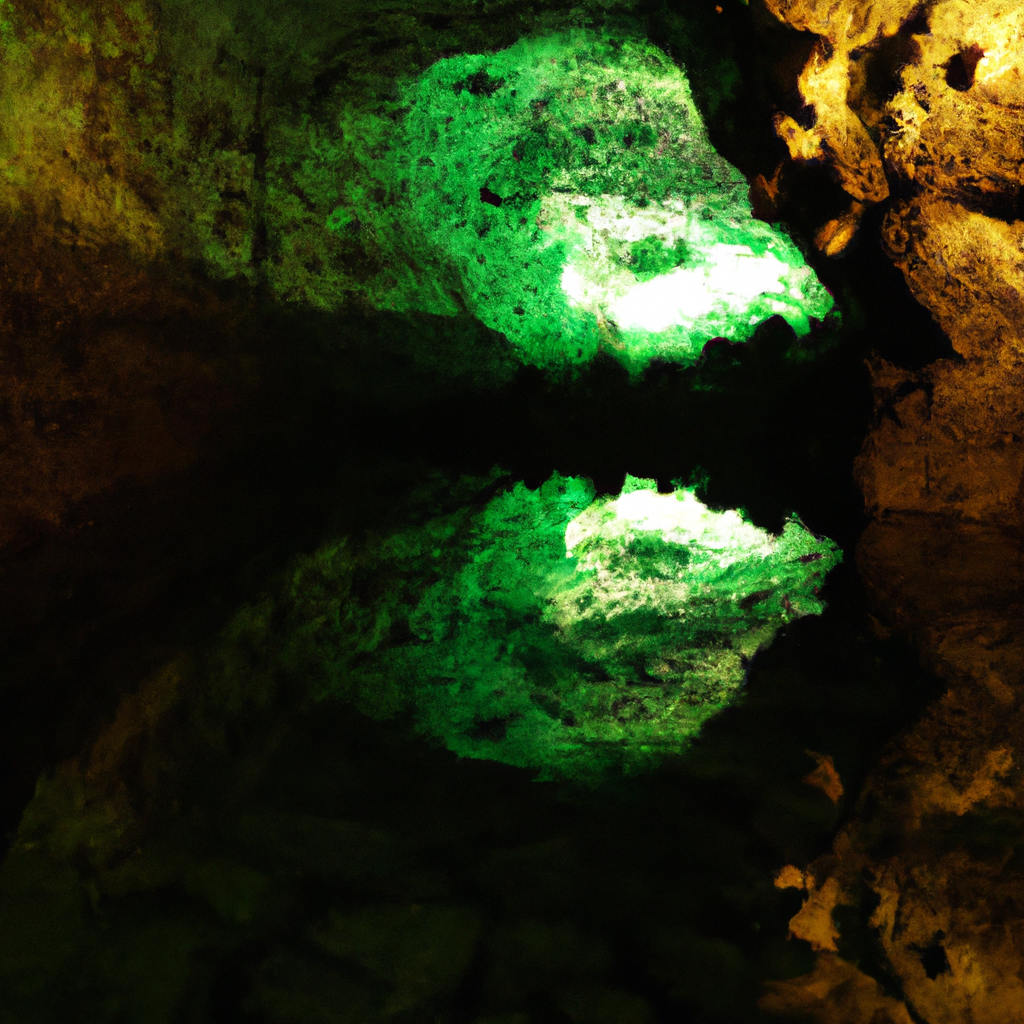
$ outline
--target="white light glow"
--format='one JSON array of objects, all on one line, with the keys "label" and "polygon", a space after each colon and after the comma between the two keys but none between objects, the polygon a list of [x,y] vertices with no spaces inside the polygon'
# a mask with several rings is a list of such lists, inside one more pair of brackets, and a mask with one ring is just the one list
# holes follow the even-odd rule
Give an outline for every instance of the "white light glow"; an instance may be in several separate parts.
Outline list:
[{"label": "white light glow", "polygon": [[[795,322],[805,318],[801,310],[811,296],[823,291],[807,265],[783,258],[793,246],[786,240],[776,240],[769,225],[709,219],[703,205],[673,200],[639,209],[618,196],[589,197],[559,194],[544,199],[543,222],[554,229],[551,236],[568,242],[568,256],[559,281],[564,293],[576,307],[586,309],[624,331],[658,334],[676,327],[713,335],[722,329],[721,320],[739,317],[753,325],[775,311]],[[638,280],[631,269],[630,245],[654,235],[669,249],[682,240],[688,253],[684,264],[648,280]],[[763,298],[764,303],[751,317],[747,315],[752,305]],[[577,214],[585,206],[587,215],[582,221]]]},{"label": "white light glow", "polygon": [[[668,494],[658,493],[653,488],[633,490],[616,498],[597,502],[570,522],[566,529],[566,556],[573,556],[581,546],[589,548],[613,541],[621,541],[638,532],[657,532],[665,542],[689,546],[697,543],[701,550],[717,552],[733,548],[748,557],[753,550],[768,554],[774,549],[775,537],[747,522],[734,509],[721,512],[712,511],[687,489]],[[586,567],[587,555],[581,555],[581,566]]]},{"label": "white light glow", "polygon": [[[614,299],[609,305],[610,315],[621,327],[656,332],[697,319],[720,307],[729,312],[740,312],[762,293],[786,293],[785,278],[790,268],[770,254],[756,256],[748,246],[716,243],[702,253],[706,262],[698,267],[682,267],[648,281],[634,285],[620,298]],[[781,312],[789,308],[786,302],[773,304]]]}]

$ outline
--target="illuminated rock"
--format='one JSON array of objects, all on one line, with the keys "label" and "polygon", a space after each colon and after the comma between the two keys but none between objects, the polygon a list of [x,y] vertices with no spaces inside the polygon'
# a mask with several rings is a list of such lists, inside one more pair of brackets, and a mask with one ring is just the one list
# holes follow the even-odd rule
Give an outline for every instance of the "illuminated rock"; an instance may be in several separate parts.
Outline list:
[{"label": "illuminated rock", "polygon": [[[37,26],[14,6],[0,29],[0,89],[8,130],[0,141],[0,204],[37,239],[52,236],[76,264],[124,262],[176,271],[190,265],[211,278],[262,289],[274,300],[330,313],[353,308],[459,316],[469,312],[506,335],[526,362],[544,366],[584,363],[603,345],[634,370],[659,357],[692,363],[710,337],[746,340],[759,322],[779,313],[802,335],[834,302],[786,235],[751,216],[744,177],[713,150],[683,71],[632,27],[615,37],[588,30],[519,38],[531,24],[509,10],[494,25],[496,54],[436,57],[484,44],[467,4],[456,30],[435,29],[406,13],[286,6],[238,15],[233,6],[173,0],[159,7],[140,2],[118,21],[83,3],[72,10],[48,3]],[[108,296],[90,286],[81,300],[106,309]],[[395,43],[384,58],[371,40],[382,36]]]},{"label": "illuminated rock", "polygon": [[991,204],[995,213],[1014,219],[1014,209],[1024,178],[1024,6],[980,0],[968,3],[946,1],[932,5],[927,24],[912,36],[919,58],[901,67],[900,88],[886,110],[892,125],[885,137],[885,160],[901,177],[919,184],[930,192]]},{"label": "illuminated rock", "polygon": [[[1017,397],[1024,382],[1024,278],[1020,267],[1024,235],[1018,207],[1022,183],[1021,106],[1024,92],[1024,7],[981,1],[948,0],[930,7],[927,22],[908,29],[917,58],[900,68],[900,87],[885,109],[891,127],[885,136],[885,159],[892,170],[913,185],[913,192],[890,208],[883,223],[883,242],[916,299],[928,308],[963,361],[940,360],[920,371],[904,371],[879,361],[873,369],[879,418],[858,459],[857,472],[870,509],[882,520],[902,515],[937,517],[927,531],[942,532],[949,518],[993,529],[1019,529],[1024,489],[1024,417]],[[988,656],[978,649],[980,675]]]},{"label": "illuminated rock", "polygon": [[879,106],[865,86],[867,49],[896,34],[918,7],[914,0],[884,0],[866,5],[858,0],[843,0],[828,4],[810,0],[767,0],[767,6],[779,19],[800,30],[817,34],[820,38],[798,80],[801,97],[815,112],[813,127],[803,129],[791,116],[779,115],[776,128],[796,160],[826,160],[834,168],[844,189],[856,200],[869,203],[885,200],[889,193],[876,136],[872,136],[882,115]]},{"label": "illuminated rock", "polygon": [[398,538],[385,548],[383,570],[410,574],[409,553],[437,543],[434,557],[450,567],[410,607],[390,606],[388,621],[404,618],[415,641],[384,651],[362,685],[361,704],[373,712],[377,681],[400,680],[404,703],[413,700],[420,728],[463,756],[492,759],[540,770],[542,778],[564,775],[586,780],[610,770],[637,771],[688,745],[706,720],[732,701],[742,686],[747,662],[786,622],[824,609],[816,588],[842,556],[833,543],[815,538],[794,517],[778,537],[749,523],[736,511],[712,512],[689,489],[659,495],[653,482],[628,477],[621,496],[597,498],[586,481],[555,476],[536,491],[521,484],[495,498],[456,534],[452,523],[437,520],[416,537]]},{"label": "illuminated rock", "polygon": [[[808,898],[790,928],[820,949],[816,971],[792,982],[773,983],[762,1008],[821,1021],[890,1019],[995,1024],[1018,1019],[1023,1002],[1024,873],[1019,850],[1024,798],[1018,763],[1024,735],[1020,688],[1024,678],[1024,612],[1020,529],[1024,507],[1024,416],[1019,398],[1024,382],[1024,281],[1021,271],[1021,106],[1024,95],[1024,7],[981,0],[942,0],[912,13],[909,4],[773,4],[794,26],[819,31],[848,49],[853,36],[903,55],[891,96],[870,95],[850,61],[849,88],[815,100],[823,137],[856,109],[863,123],[875,125],[885,164],[902,197],[886,212],[881,239],[916,299],[929,310],[959,356],[915,370],[875,359],[872,370],[877,416],[855,466],[872,520],[858,546],[859,571],[879,619],[908,637],[949,688],[913,729],[895,742],[867,782],[854,818],[837,838],[832,853],[809,866]],[[857,148],[834,133],[835,164],[846,186]],[[873,962],[847,963],[858,935],[872,935]],[[836,927],[831,947],[813,923]],[[884,984],[886,1006],[864,971]]]},{"label": "illuminated rock", "polygon": [[[778,313],[801,335],[810,331],[810,318],[824,318],[834,303],[791,240],[780,230],[752,217],[744,177],[713,150],[683,72],[649,42],[581,32],[523,40],[500,53],[440,60],[406,92],[402,147],[395,170],[410,205],[417,254],[440,254],[448,288],[487,325],[505,333],[528,363],[551,366],[586,362],[603,346],[633,370],[659,357],[690,364],[713,336],[745,341],[761,321]],[[411,294],[399,288],[381,295],[380,301],[413,308],[423,301],[420,279]],[[340,210],[341,220],[376,214]]]}]

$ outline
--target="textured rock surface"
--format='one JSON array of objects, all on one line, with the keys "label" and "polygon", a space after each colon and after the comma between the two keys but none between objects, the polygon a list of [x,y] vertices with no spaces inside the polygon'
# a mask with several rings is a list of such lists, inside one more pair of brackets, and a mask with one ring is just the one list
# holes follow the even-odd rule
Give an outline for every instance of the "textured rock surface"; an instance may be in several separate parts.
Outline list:
[{"label": "textured rock surface", "polygon": [[[232,3],[11,2],[0,7],[0,104],[0,372],[6,411],[1,420],[5,483],[0,519],[0,546],[51,532],[82,499],[170,476],[217,450],[212,438],[225,429],[225,413],[243,413],[259,381],[278,372],[289,356],[275,340],[271,367],[245,314],[272,302],[305,313],[339,309],[354,292],[373,291],[373,280],[390,275],[391,257],[371,231],[325,229],[348,179],[362,172],[338,149],[347,122],[392,124],[395,80],[423,69],[448,50],[512,43],[522,34],[521,4],[493,6],[485,29],[470,6],[412,13],[347,4],[290,4],[252,9]],[[569,17],[557,4],[530,8],[529,17],[540,27]],[[349,328],[338,323],[326,347],[338,356]],[[386,205],[389,196],[373,194],[366,201]]]},{"label": "textured rock surface", "polygon": [[888,0],[864,5],[853,0],[829,4],[808,0],[766,0],[766,6],[779,18],[798,30],[816,34],[820,38],[799,78],[799,92],[806,105],[813,109],[813,124],[809,127],[789,116],[781,115],[776,126],[795,159],[827,161],[835,170],[844,189],[856,200],[878,203],[889,195],[877,138],[878,96],[867,91],[863,68],[872,47],[896,33],[915,7],[913,0]]},{"label": "textured rock surface", "polygon": [[[889,102],[873,102],[880,148],[898,196],[883,220],[883,242],[918,301],[928,308],[960,356],[908,371],[877,359],[872,366],[877,417],[855,467],[872,520],[859,545],[858,565],[883,623],[910,635],[926,661],[948,684],[947,693],[912,730],[892,746],[863,792],[853,821],[837,838],[833,854],[811,865],[805,907],[791,922],[792,931],[821,951],[814,975],[774,988],[762,1005],[778,1012],[802,1010],[818,1021],[906,1020],[1008,1022],[1020,1017],[1024,881],[1018,840],[1023,802],[1021,691],[1024,680],[1024,405],[1024,335],[1020,185],[1021,11],[1009,5],[940,0],[904,23],[890,49],[907,57]],[[777,10],[796,25],[836,39],[835,24],[855,26],[861,5],[810,4]],[[875,26],[862,42],[896,34],[910,7],[871,5]],[[827,128],[850,118],[841,89],[815,106]],[[847,189],[848,185],[859,143],[832,158]],[[838,986],[845,971],[855,981]]]},{"label": "textured rock surface", "polygon": [[504,51],[439,61],[403,92],[398,131],[379,126],[363,134],[384,139],[392,151],[390,189],[409,193],[399,209],[375,209],[356,193],[336,212],[346,223],[354,219],[394,235],[389,219],[412,220],[392,258],[396,270],[415,257],[416,284],[399,281],[374,300],[385,305],[453,311],[462,304],[511,341],[525,363],[561,369],[590,362],[601,348],[636,372],[658,359],[693,364],[712,337],[744,341],[770,316],[781,315],[803,336],[832,309],[833,301],[783,230],[753,217],[744,176],[713,149],[686,75],[654,45],[638,35],[618,31],[530,36]]},{"label": "textured rock surface", "polygon": [[597,498],[590,481],[555,475],[534,491],[519,483],[502,490],[480,510],[465,509],[385,541],[373,557],[374,575],[403,582],[382,594],[372,612],[378,625],[363,645],[367,667],[339,674],[345,688],[357,686],[359,703],[376,717],[390,717],[403,706],[413,706],[418,729],[463,757],[491,759],[537,771],[540,779],[570,778],[596,787],[623,774],[643,774],[695,741],[704,723],[739,698],[749,664],[785,624],[825,610],[818,594],[842,554],[830,540],[817,538],[793,518],[779,536],[757,529],[735,511],[713,512],[689,488],[658,495],[655,481],[627,477],[620,496]]},{"label": "textured rock surface", "polygon": [[[44,778],[3,870],[4,899],[15,928],[1,932],[11,1005],[50,1019],[165,1020],[219,1000],[283,1022],[403,1013],[429,1021],[456,983],[441,950],[482,966],[472,981],[490,1020],[522,1024],[540,985],[556,995],[544,1012],[588,1024],[648,1020],[653,1007],[610,977],[605,914],[634,928],[645,980],[727,1019],[754,997],[741,947],[678,924],[689,913],[711,919],[722,909],[680,882],[737,857],[729,912],[745,922],[770,886],[739,855],[748,819],[681,866],[644,839],[588,863],[600,913],[575,925],[562,922],[600,828],[529,831],[519,790],[493,818],[468,820],[489,787],[448,766],[431,776],[399,737],[384,735],[380,760],[358,754],[365,723],[324,741],[316,768],[291,775],[274,759],[281,708],[295,709],[268,605],[242,613],[214,652],[173,662],[124,699],[87,754]],[[0,543],[12,547],[89,525],[88,499],[157,483],[270,428],[252,422],[277,363],[248,335],[246,313],[267,300],[323,313],[358,292],[394,285],[388,238],[351,219],[324,233],[347,181],[373,177],[380,150],[336,149],[337,128],[389,122],[401,104],[392,83],[455,51],[483,53],[515,43],[529,23],[546,31],[574,18],[568,8],[510,3],[415,11],[332,4],[263,9],[228,4],[35,4],[14,0],[2,10],[0,177],[5,490]],[[833,165],[852,205],[820,235],[823,251],[840,253],[864,207],[896,194],[884,231],[890,253],[961,355],[916,372],[876,362],[877,421],[857,468],[873,519],[860,547],[860,568],[884,626],[899,626],[949,683],[949,694],[887,755],[830,856],[787,876],[809,892],[792,932],[819,951],[817,971],[775,986],[764,1007],[810,1014],[823,1022],[1012,1021],[1019,1010],[1021,675],[1022,645],[1019,196],[1019,27],[1012,10],[985,3],[934,3],[924,23],[908,4],[802,3],[771,5],[797,28],[821,36],[801,85],[818,121],[780,119],[779,130],[796,156]],[[764,795],[757,822],[770,818],[773,802],[832,828],[833,800],[800,784],[807,740],[792,772],[798,792]],[[391,368],[392,351],[372,324],[353,348],[353,365]],[[687,833],[669,813],[616,819],[623,836]],[[326,580],[324,604],[301,627],[315,633],[322,616],[344,614],[344,580]],[[473,378],[475,333],[442,358]],[[145,561],[126,591],[151,594],[163,576]],[[473,892],[466,896],[464,840],[476,854]],[[254,966],[240,981],[219,965],[234,956]],[[418,351],[402,351],[403,365],[432,378]],[[436,818],[431,785],[456,794]],[[769,951],[793,975],[800,950]],[[74,644],[56,616],[53,648]],[[481,932],[482,907],[506,914]],[[395,776],[420,786],[396,800]],[[808,702],[821,686],[821,668],[809,673]],[[364,205],[390,202],[386,190],[361,197]],[[808,842],[779,841],[798,860]],[[340,325],[322,328],[336,353]],[[367,807],[385,792],[394,810]],[[727,814],[718,790],[707,801]]]}]

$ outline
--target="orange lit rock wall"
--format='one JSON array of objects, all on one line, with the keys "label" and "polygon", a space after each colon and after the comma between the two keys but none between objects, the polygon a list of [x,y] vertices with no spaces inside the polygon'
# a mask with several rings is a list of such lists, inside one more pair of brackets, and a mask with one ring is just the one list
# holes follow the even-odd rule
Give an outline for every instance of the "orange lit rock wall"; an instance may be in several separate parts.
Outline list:
[{"label": "orange lit rock wall", "polygon": [[[1021,101],[1024,96],[1024,8],[1009,4],[948,0],[932,4],[769,4],[779,18],[823,37],[801,79],[801,92],[816,112],[815,145],[794,146],[792,125],[778,125],[795,158],[827,160],[852,198],[875,201],[894,195],[883,224],[883,244],[915,295],[947,334],[957,355],[914,372],[874,361],[875,422],[855,467],[871,522],[860,543],[858,563],[883,629],[897,628],[912,638],[924,659],[950,684],[946,694],[911,732],[894,744],[866,787],[853,820],[836,840],[834,852],[808,869],[808,899],[790,927],[820,951],[816,972],[793,982],[775,983],[761,1006],[780,1013],[803,1011],[822,1023],[926,1020],[933,1024],[1018,1021],[1024,1001],[1024,876],[1014,842],[1024,819],[1024,711],[1019,700],[1024,677],[1024,402],[1024,228],[1021,223]],[[897,91],[868,108],[850,61],[855,52],[902,54]]]}]

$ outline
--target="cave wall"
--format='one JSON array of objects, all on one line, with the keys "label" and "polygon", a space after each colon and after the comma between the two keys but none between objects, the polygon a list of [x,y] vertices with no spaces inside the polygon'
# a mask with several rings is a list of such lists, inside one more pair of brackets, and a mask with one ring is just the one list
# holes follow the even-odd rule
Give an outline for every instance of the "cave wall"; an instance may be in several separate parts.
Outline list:
[{"label": "cave wall", "polygon": [[[800,84],[803,97],[816,114],[812,142],[794,156],[828,162],[854,201],[890,199],[881,241],[910,288],[950,339],[955,354],[914,371],[876,358],[870,365],[877,412],[854,469],[871,519],[858,547],[858,565],[883,630],[894,629],[911,638],[925,662],[945,680],[948,690],[915,727],[894,742],[865,787],[852,820],[838,836],[832,855],[815,862],[798,884],[808,895],[790,930],[820,951],[816,972],[800,981],[776,984],[762,1004],[779,1012],[804,1011],[817,1020],[1009,1021],[1019,1015],[1022,890],[1015,835],[1024,796],[1020,780],[1020,689],[1024,676],[1022,521],[1024,517],[1024,407],[1021,402],[1022,360],[1019,116],[1021,12],[1005,5],[943,0],[930,4],[770,4],[779,17],[820,37]],[[882,62],[897,55],[886,89],[871,95],[851,63]]]}]

